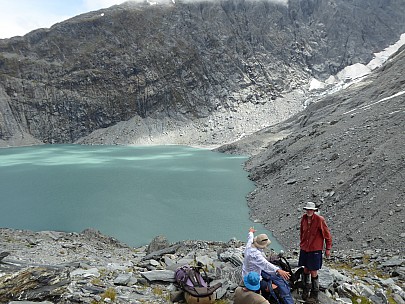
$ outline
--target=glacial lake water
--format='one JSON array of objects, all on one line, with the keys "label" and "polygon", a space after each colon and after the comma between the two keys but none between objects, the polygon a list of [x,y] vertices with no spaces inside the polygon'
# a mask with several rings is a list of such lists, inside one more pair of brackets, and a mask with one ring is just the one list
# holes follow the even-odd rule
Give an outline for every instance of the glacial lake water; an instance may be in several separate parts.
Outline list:
[{"label": "glacial lake water", "polygon": [[[185,240],[203,240],[228,241],[234,237],[245,242],[249,226],[254,226],[261,233],[272,234],[260,224],[251,222],[245,196],[253,190],[254,186],[243,169],[243,163],[247,157],[222,154],[208,150],[182,146],[92,146],[70,145],[43,145],[36,146],[0,149],[0,186],[1,200],[0,227],[38,231],[50,230],[72,232],[80,232],[87,228],[93,228],[135,247],[147,244],[157,235],[165,235],[170,242]],[[271,247],[278,252],[282,248],[273,237]]]}]

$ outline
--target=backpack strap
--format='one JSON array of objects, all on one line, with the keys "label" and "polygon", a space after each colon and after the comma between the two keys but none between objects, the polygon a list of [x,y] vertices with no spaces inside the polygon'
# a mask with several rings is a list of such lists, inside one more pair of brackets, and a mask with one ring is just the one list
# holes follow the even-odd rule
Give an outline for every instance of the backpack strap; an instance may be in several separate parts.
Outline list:
[{"label": "backpack strap", "polygon": [[292,271],[291,267],[289,263],[285,257],[281,257],[280,259],[281,259],[284,265],[281,266],[283,266],[282,269],[290,273],[291,275]]},{"label": "backpack strap", "polygon": [[183,273],[183,276],[179,282],[180,287],[184,289],[185,286],[187,286],[187,282],[189,278],[189,271],[190,267],[187,265],[185,265],[180,268]]},{"label": "backpack strap", "polygon": [[186,273],[188,278],[192,283],[193,286],[196,287],[202,286],[200,280],[199,281],[199,276],[197,274],[198,272],[199,271],[192,267],[191,267],[189,268],[188,268]]},{"label": "backpack strap", "polygon": [[[198,267],[195,267],[196,272],[200,275],[198,275],[198,279],[200,282],[200,286],[209,286],[209,280],[208,275],[205,269],[201,266],[196,266]],[[202,269],[202,273],[201,271]]]}]

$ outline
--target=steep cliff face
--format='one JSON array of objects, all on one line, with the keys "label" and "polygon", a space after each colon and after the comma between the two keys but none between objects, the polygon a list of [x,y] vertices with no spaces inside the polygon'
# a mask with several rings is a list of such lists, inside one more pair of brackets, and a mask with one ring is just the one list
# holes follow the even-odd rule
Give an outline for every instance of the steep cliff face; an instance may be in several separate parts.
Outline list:
[{"label": "steep cliff face", "polygon": [[[383,248],[388,247],[403,252],[403,231],[405,210],[403,196],[405,190],[403,173],[405,169],[405,102],[405,45],[387,63],[360,82],[353,84],[347,89],[320,99],[309,106],[303,111],[280,124],[265,129],[239,142],[219,148],[224,152],[231,152],[236,150],[240,153],[255,149],[261,146],[266,147],[247,162],[246,168],[250,171],[250,177],[256,184],[257,188],[248,198],[253,217],[262,221],[268,229],[273,230],[279,241],[287,248],[299,248],[299,220],[303,212],[302,207],[308,201],[315,202],[331,228],[334,240],[334,248],[347,249]],[[282,140],[273,140],[285,136]]]},{"label": "steep cliff face", "polygon": [[[324,78],[355,62],[368,62],[373,53],[396,41],[405,29],[405,5],[402,0],[380,1],[362,1],[290,0],[287,5],[279,1],[255,1],[229,0],[225,1],[181,2],[152,5],[127,2],[122,5],[78,16],[47,29],[39,29],[22,37],[0,40],[0,139],[3,144],[10,144],[12,138],[32,136],[44,143],[67,143],[74,142],[96,130],[108,133],[106,128],[134,118],[142,124],[130,137],[142,136],[150,120],[161,122],[161,134],[166,133],[169,123],[188,122],[203,118],[208,118],[223,109],[236,112],[244,105],[251,104],[255,107],[271,102],[283,93],[302,86],[313,76]],[[247,125],[245,131],[255,126]],[[216,144],[223,140],[218,136]],[[131,143],[130,138],[122,143]]]}]

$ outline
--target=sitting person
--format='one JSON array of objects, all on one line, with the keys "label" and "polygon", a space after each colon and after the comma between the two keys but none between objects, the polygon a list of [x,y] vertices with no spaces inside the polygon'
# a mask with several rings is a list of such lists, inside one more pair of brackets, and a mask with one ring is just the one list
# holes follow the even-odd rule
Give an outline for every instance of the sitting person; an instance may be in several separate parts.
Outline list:
[{"label": "sitting person", "polygon": [[279,294],[283,299],[285,303],[294,303],[288,283],[290,277],[290,273],[269,262],[264,255],[263,251],[271,242],[266,234],[260,234],[255,237],[254,236],[255,229],[251,227],[249,230],[248,238],[244,254],[244,259],[242,267],[242,275],[245,276],[251,272],[257,272],[262,278],[263,276],[262,271],[266,272],[269,278],[262,282],[261,294],[268,300],[273,296],[271,290],[272,290]]},{"label": "sitting person", "polygon": [[237,287],[235,291],[234,298],[234,304],[269,304],[269,302],[261,295],[258,292],[260,288],[260,277],[258,273],[254,272],[249,272],[243,279],[244,286]]},{"label": "sitting person", "polygon": [[242,276],[246,275],[252,271],[256,272],[260,275],[262,270],[270,273],[274,273],[279,275],[287,281],[289,280],[290,276],[288,272],[281,269],[278,266],[274,265],[267,260],[263,253],[263,249],[267,247],[271,242],[268,238],[266,234],[261,234],[255,237],[254,236],[255,229],[251,227],[249,230],[248,238],[246,246],[244,253],[244,259],[242,267]]}]

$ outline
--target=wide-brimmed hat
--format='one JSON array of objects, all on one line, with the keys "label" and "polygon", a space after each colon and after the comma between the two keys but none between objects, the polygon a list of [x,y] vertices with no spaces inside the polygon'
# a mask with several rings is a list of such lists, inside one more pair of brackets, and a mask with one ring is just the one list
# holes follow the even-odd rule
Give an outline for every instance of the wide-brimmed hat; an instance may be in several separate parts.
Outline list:
[{"label": "wide-brimmed hat", "polygon": [[305,206],[302,208],[305,210],[313,210],[317,211],[318,209],[315,204],[316,203],[311,202],[307,202]]},{"label": "wide-brimmed hat", "polygon": [[259,234],[254,238],[253,243],[255,247],[263,249],[267,247],[271,242],[267,235],[265,234]]},{"label": "wide-brimmed hat", "polygon": [[250,272],[245,276],[244,277],[244,286],[250,290],[255,291],[260,289],[260,275],[256,272]]}]

